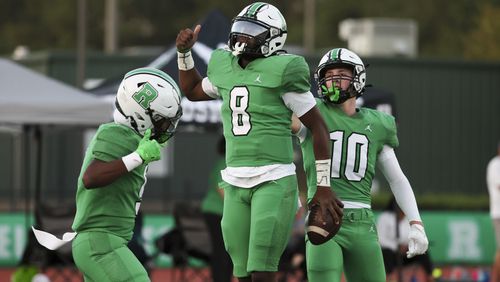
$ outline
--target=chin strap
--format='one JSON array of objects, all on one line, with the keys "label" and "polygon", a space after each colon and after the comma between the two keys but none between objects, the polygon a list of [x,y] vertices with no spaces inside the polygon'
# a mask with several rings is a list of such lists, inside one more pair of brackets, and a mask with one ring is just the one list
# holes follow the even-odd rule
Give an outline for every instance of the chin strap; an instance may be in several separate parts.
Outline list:
[{"label": "chin strap", "polygon": [[247,45],[247,43],[240,42],[236,42],[233,47],[232,55],[233,54],[235,56],[241,55],[242,54],[244,50]]}]

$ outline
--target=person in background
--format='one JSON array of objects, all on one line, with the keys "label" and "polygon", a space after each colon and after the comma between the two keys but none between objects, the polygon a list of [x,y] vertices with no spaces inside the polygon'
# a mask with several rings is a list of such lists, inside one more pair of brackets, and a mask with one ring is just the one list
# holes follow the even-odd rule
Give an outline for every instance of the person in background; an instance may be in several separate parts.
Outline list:
[{"label": "person in background", "polygon": [[141,263],[127,246],[132,237],[136,218],[146,182],[146,174],[149,163],[159,160],[161,149],[173,135],[182,113],[179,88],[172,78],[162,71],[152,68],[138,68],[127,73],[119,86],[115,101],[114,121],[101,125],[87,148],[78,180],[76,195],[77,210],[72,227],[77,234],[72,243],[72,253],[76,265],[83,274],[86,281],[112,282],[119,281],[150,281],[147,272]]},{"label": "person in background", "polygon": [[212,171],[209,177],[208,186],[208,190],[201,206],[205,221],[210,234],[212,249],[210,264],[212,279],[215,282],[230,282],[232,278],[232,264],[229,255],[225,249],[222,234],[221,223],[223,212],[223,208],[224,190],[218,186],[221,181],[221,172],[225,167],[225,140],[223,136],[221,136],[217,143],[217,148],[218,158],[214,164]]},{"label": "person in background", "polygon": [[[340,281],[343,271],[348,281],[375,281],[382,282],[386,280],[381,249],[378,240],[373,212],[371,208],[371,188],[376,166],[380,169],[386,178],[397,201],[410,220],[409,243],[408,258],[426,252],[428,246],[428,242],[411,185],[400,167],[394,151],[399,144],[394,117],[372,109],[356,107],[356,99],[363,94],[366,82],[366,70],[364,64],[357,54],[345,48],[336,48],[327,52],[321,59],[315,72],[315,77],[318,88],[317,106],[328,128],[331,149],[331,188],[342,201],[344,208],[342,224],[337,234],[329,241],[320,245],[313,245],[310,241],[306,241],[306,259],[309,282]],[[307,176],[308,202],[315,193],[316,169],[315,171],[310,131],[294,117],[291,130],[298,136],[301,143],[305,171]]]},{"label": "person in background", "polygon": [[202,78],[196,68],[190,51],[197,39],[202,26],[198,25],[192,30],[188,28],[180,31],[176,40],[178,54],[179,84],[186,97],[192,101],[222,99],[221,112],[224,136],[226,141],[226,168],[222,172],[224,195],[223,219],[221,224],[225,246],[232,260],[234,275],[241,281],[275,281],[279,260],[287,244],[297,209],[298,197],[297,179],[293,162],[293,145],[290,129],[292,112],[310,129],[314,139],[314,157],[321,173],[316,184],[318,188],[311,202],[321,208],[324,214],[330,213],[335,222],[339,222],[342,215],[341,204],[330,189],[328,133],[321,117],[310,89],[308,65],[303,57],[284,53],[283,49],[287,34],[287,25],[281,12],[275,6],[261,2],[256,2],[245,7],[233,20],[227,48],[216,49],[212,52],[207,71],[208,77]]},{"label": "person in background", "polygon": [[435,281],[432,275],[433,267],[431,259],[428,253],[417,255],[411,258],[406,258],[406,253],[408,250],[408,237],[410,229],[407,218],[397,204],[396,199],[392,197],[387,206],[377,219],[377,228],[379,241],[382,251],[384,262],[385,270],[387,277],[387,281],[397,281],[397,277],[396,268],[399,262],[404,266],[414,264],[418,264],[425,271],[426,277],[425,281],[430,282]]},{"label": "person in background", "polygon": [[491,280],[493,282],[500,282],[500,140],[497,145],[497,155],[491,159],[489,163],[488,162],[486,177],[490,200],[490,215],[492,219],[492,223],[494,228],[496,241],[496,249],[494,263],[492,267]]},{"label": "person in background", "polygon": [[283,282],[289,281],[291,275],[299,281],[307,281],[307,273],[305,255],[305,242],[304,238],[305,234],[305,221],[307,208],[303,206],[300,206],[297,212],[291,236],[287,246],[280,260],[279,269],[281,273],[281,276],[278,281]]}]

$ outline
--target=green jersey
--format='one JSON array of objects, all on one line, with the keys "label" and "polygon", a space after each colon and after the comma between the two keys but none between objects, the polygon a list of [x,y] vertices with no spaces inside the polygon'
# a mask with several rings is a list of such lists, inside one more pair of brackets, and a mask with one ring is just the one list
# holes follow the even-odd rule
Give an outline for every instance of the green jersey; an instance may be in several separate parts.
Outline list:
[{"label": "green jersey", "polygon": [[[378,111],[366,108],[360,108],[354,116],[347,116],[340,107],[327,103],[317,98],[317,105],[328,128],[331,145],[331,187],[342,201],[350,201],[371,205],[370,192],[378,155],[385,144],[394,148],[399,145],[394,117]],[[309,132],[301,145],[304,159],[304,167],[307,176],[308,200],[312,198],[316,191],[316,175],[312,136]]]},{"label": "green jersey", "polygon": [[233,56],[231,52],[223,49],[217,49],[212,53],[207,72],[209,80],[217,89],[219,94],[223,101],[221,111],[224,134],[226,141],[226,162],[228,167],[252,167],[276,164],[288,164],[293,162],[293,150],[291,134],[291,111],[285,104],[282,98],[283,94],[291,92],[300,93],[307,93],[310,87],[309,80],[309,69],[303,57],[285,54],[256,59],[243,68],[238,63],[238,58]]},{"label": "green jersey", "polygon": [[135,151],[141,139],[141,137],[128,127],[114,123],[108,123],[100,126],[87,149],[78,181],[78,186],[76,196],[76,201],[77,209],[72,228],[75,232],[90,231],[100,231],[112,233],[127,240],[131,240],[136,215],[136,211],[139,207],[144,185],[146,181],[145,173],[147,165],[143,164],[130,172],[122,176],[109,185],[94,189],[86,189],[82,181],[83,174],[92,160],[95,159],[107,162],[118,159]]}]

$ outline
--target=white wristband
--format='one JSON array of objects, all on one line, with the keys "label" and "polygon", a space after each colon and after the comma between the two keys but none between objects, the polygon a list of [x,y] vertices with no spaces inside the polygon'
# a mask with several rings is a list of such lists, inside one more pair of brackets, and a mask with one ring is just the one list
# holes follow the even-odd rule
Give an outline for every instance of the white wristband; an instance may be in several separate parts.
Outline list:
[{"label": "white wristband", "polygon": [[131,171],[142,164],[143,162],[142,158],[140,156],[137,152],[133,152],[121,158],[125,166],[129,172]]},{"label": "white wristband", "polygon": [[326,159],[324,160],[316,160],[316,166],[317,182],[317,186],[323,186],[330,187],[331,164],[331,159]]},{"label": "white wristband", "polygon": [[305,125],[301,123],[300,127],[296,134],[295,134],[298,138],[301,144],[302,143],[303,143],[307,135],[307,131],[308,129]]},{"label": "white wristband", "polygon": [[183,71],[187,71],[193,69],[194,67],[194,62],[191,51],[189,51],[185,53],[179,52],[177,52],[178,60],[178,69]]}]

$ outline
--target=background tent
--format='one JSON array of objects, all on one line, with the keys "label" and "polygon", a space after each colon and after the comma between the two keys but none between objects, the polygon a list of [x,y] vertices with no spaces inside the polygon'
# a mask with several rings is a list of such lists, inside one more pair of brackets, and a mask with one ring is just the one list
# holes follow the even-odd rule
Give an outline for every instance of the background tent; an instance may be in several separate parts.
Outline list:
[{"label": "background tent", "polygon": [[59,125],[63,124],[80,125],[95,125],[106,121],[110,119],[112,110],[110,106],[94,96],[33,71],[6,59],[0,59],[0,81],[2,88],[0,91],[0,123],[5,124],[51,124]]},{"label": "background tent", "polygon": [[[193,58],[196,66],[202,76],[206,76],[206,71],[211,52],[215,49],[222,47],[227,44],[231,23],[219,10],[213,10],[199,23],[202,27],[199,35],[198,40],[192,49]],[[200,124],[204,126],[212,126],[217,127],[220,122],[220,101],[210,101],[193,103],[184,98],[182,102],[183,112],[183,116],[181,119],[181,124]],[[174,41],[161,55],[146,66],[157,68],[162,70],[168,74],[176,81],[178,81],[177,55]],[[121,76],[107,80],[97,87],[88,91],[100,96],[104,96],[107,100],[112,101],[124,74]]]},{"label": "background tent", "polygon": [[[39,199],[41,186],[53,188],[55,194],[61,189],[65,188],[70,193],[74,193],[74,189],[67,188],[74,185],[83,154],[82,145],[83,128],[95,127],[99,124],[111,120],[112,107],[107,103],[87,93],[52,79],[5,59],[0,59],[0,82],[3,86],[0,92],[0,137],[2,161],[0,165],[0,176],[3,180],[0,184],[0,198],[10,210],[17,210],[22,198],[28,204],[31,199],[32,191],[35,191],[35,198]],[[66,177],[60,177],[68,174],[73,176],[71,181],[65,182]]]}]

